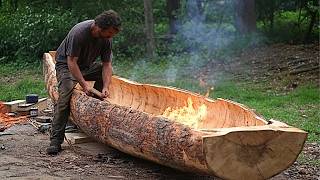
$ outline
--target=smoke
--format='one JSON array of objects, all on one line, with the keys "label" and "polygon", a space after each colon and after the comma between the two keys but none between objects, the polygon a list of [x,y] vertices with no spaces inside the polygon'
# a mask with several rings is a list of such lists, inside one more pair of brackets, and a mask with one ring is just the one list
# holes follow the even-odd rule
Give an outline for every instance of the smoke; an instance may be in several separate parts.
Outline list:
[{"label": "smoke", "polygon": [[177,69],[173,63],[170,63],[168,66],[167,70],[165,72],[165,76],[167,83],[174,83],[177,77],[178,70]]},{"label": "smoke", "polygon": [[191,53],[199,53],[199,51],[205,52],[210,54],[214,53],[220,49],[227,46],[235,37],[231,35],[234,31],[233,26],[229,23],[226,22],[230,20],[231,15],[232,3],[226,0],[224,1],[210,1],[205,4],[201,1],[191,0],[187,0],[186,3],[187,16],[183,18],[178,26],[178,36],[180,35],[184,41],[183,41],[188,48]]},{"label": "smoke", "polygon": [[141,59],[138,61],[137,62],[132,69],[132,73],[130,73],[130,75],[129,79],[136,81],[137,81],[141,78],[140,77],[146,72],[142,70],[147,70],[149,65],[147,63],[145,59]]},{"label": "smoke", "polygon": [[[230,22],[232,18],[232,4],[231,0],[211,1],[204,3],[200,1],[192,0],[186,0],[184,17],[180,17],[176,23],[177,31],[176,40],[180,46],[187,50],[187,54],[178,54],[170,57],[167,70],[165,72],[165,76],[168,83],[175,82],[177,78],[184,78],[200,72],[202,67],[208,62],[213,55],[219,53],[219,51],[229,45],[234,39],[233,34],[235,30]],[[213,83],[217,82],[219,78],[210,73],[208,82]],[[217,71],[213,74],[219,74]]]},{"label": "smoke", "polygon": [[[152,73],[156,72],[158,78],[165,80],[169,84],[173,84],[178,81],[176,80],[189,78],[205,80],[208,85],[214,85],[222,80],[224,76],[223,72],[215,71],[207,71],[210,73],[202,73],[203,69],[210,61],[221,60],[219,59],[226,49],[231,45],[235,45],[236,35],[236,30],[234,26],[234,15],[233,0],[202,1],[200,0],[185,0],[181,9],[183,9],[183,17],[180,16],[176,22],[177,33],[173,41],[176,46],[171,50],[179,49],[177,54],[173,53],[165,58],[166,66],[162,71],[149,71],[153,68],[154,64],[150,63],[149,60],[144,59],[136,63],[133,69],[134,71],[130,78],[137,81],[141,76],[141,70],[144,69],[150,72],[144,72],[147,78],[153,75]],[[211,63],[211,66],[215,66],[216,63]],[[195,73],[198,76],[194,77]]]}]

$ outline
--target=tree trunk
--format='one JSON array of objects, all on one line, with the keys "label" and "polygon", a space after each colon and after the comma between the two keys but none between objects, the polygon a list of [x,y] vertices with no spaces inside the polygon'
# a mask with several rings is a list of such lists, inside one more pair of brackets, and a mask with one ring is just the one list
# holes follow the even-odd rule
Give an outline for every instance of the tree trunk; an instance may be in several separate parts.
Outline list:
[{"label": "tree trunk", "polygon": [[204,5],[203,7],[204,0],[196,0],[197,8],[200,16],[203,16],[204,10]]},{"label": "tree trunk", "polygon": [[180,0],[166,0],[167,9],[167,13],[169,20],[169,24],[170,34],[176,34],[178,32],[177,25],[177,12],[180,7]]},{"label": "tree trunk", "polygon": [[18,7],[18,0],[11,0],[9,1],[11,10],[16,11]]},{"label": "tree trunk", "polygon": [[[220,177],[224,179],[267,179],[286,169],[295,161],[302,149],[307,136],[306,132],[277,121],[267,121],[242,104],[222,99],[212,100],[191,92],[163,86],[142,84],[125,79],[113,76],[110,87],[110,98],[103,101],[88,96],[77,86],[73,91],[70,103],[71,117],[73,122],[89,136],[99,141],[131,155],[142,158],[167,166],[190,172],[202,173]],[[53,57],[46,52],[43,61],[46,86],[50,96],[55,103],[59,97]],[[205,105],[207,113],[202,119],[198,118],[184,120],[179,118],[175,119],[165,115],[169,106],[173,112],[180,109],[185,110],[187,104],[194,111]],[[189,124],[190,120],[192,123],[195,119],[198,124]],[[187,113],[187,117],[192,116]]]},{"label": "tree trunk", "polygon": [[270,0],[270,12],[268,12],[269,14],[270,28],[270,32],[273,32],[274,24],[274,15],[276,8],[275,0]]},{"label": "tree trunk", "polygon": [[[311,41],[311,36],[313,28],[318,18],[317,19],[318,14],[318,10],[310,9],[308,10],[311,17],[310,16],[310,21],[307,32],[305,36],[304,42],[307,43]],[[315,7],[319,7],[318,0],[313,0],[313,6]]]},{"label": "tree trunk", "polygon": [[147,45],[146,51],[147,49],[147,56],[151,58],[154,56],[155,50],[154,30],[154,24],[152,8],[152,0],[144,0],[144,5],[145,23],[145,30],[147,42],[146,47]]},{"label": "tree trunk", "polygon": [[248,33],[255,32],[256,30],[256,23],[255,4],[255,0],[235,0],[235,26],[238,32],[242,34],[246,34]]},{"label": "tree trunk", "polygon": [[60,2],[60,3],[64,9],[66,9],[71,10],[72,8],[72,0],[59,0]]}]

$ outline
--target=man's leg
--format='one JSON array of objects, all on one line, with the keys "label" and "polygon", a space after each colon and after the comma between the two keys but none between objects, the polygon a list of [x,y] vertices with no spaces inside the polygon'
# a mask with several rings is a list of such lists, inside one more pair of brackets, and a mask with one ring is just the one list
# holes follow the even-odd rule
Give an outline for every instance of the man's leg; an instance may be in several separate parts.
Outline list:
[{"label": "man's leg", "polygon": [[50,141],[51,141],[50,145],[47,149],[47,153],[50,154],[56,154],[61,151],[61,144],[63,143],[65,134],[65,128],[70,112],[70,100],[74,86],[76,85],[76,81],[73,80],[69,72],[67,71],[62,71],[64,72],[59,72],[58,76],[59,86],[58,88],[59,96],[57,103],[55,106],[54,116],[52,124],[52,128],[51,132]]}]

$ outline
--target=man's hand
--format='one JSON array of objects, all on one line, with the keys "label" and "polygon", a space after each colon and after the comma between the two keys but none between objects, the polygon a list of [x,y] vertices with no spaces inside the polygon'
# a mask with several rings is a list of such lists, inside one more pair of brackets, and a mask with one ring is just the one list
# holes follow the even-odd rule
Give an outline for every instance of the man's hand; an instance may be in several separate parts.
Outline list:
[{"label": "man's hand", "polygon": [[91,89],[94,89],[87,84],[89,83],[84,82],[82,87],[84,92],[87,94],[85,95],[92,96],[93,96],[93,90]]},{"label": "man's hand", "polygon": [[109,86],[111,81],[112,73],[112,61],[110,60],[105,60],[107,61],[103,62],[102,74],[103,84],[102,94],[106,97],[110,97]]},{"label": "man's hand", "polygon": [[104,98],[108,97],[109,99],[110,95],[109,90],[108,88],[103,88],[102,93],[104,96]]}]

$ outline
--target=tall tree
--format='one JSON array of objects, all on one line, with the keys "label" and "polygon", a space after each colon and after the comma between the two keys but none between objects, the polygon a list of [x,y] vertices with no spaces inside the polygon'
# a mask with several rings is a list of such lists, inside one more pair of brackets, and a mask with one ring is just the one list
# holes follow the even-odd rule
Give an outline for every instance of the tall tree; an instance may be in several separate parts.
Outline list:
[{"label": "tall tree", "polygon": [[152,0],[144,0],[144,6],[145,24],[145,30],[147,41],[147,55],[148,57],[152,57],[154,56],[155,48],[154,31],[154,24],[152,8]]},{"label": "tall tree", "polygon": [[169,17],[169,22],[170,34],[176,34],[178,30],[177,27],[177,12],[180,7],[180,0],[166,0],[167,11],[168,19]]},{"label": "tall tree", "polygon": [[256,23],[255,4],[255,0],[235,0],[235,26],[238,32],[239,32],[242,34],[244,34],[256,31]]},{"label": "tall tree", "polygon": [[67,9],[71,10],[72,6],[72,0],[59,0],[59,3],[66,9]]},{"label": "tall tree", "polygon": [[204,12],[204,0],[196,0],[196,2],[199,14],[200,15],[202,16]]},{"label": "tall tree", "polygon": [[305,36],[305,42],[308,42],[312,39],[310,39],[312,31],[317,21],[318,23],[319,19],[319,1],[317,0],[310,0],[306,6],[307,13],[309,14],[310,20],[306,35]]},{"label": "tall tree", "polygon": [[14,11],[16,11],[18,7],[18,0],[11,0],[9,2],[10,4],[10,8]]}]

